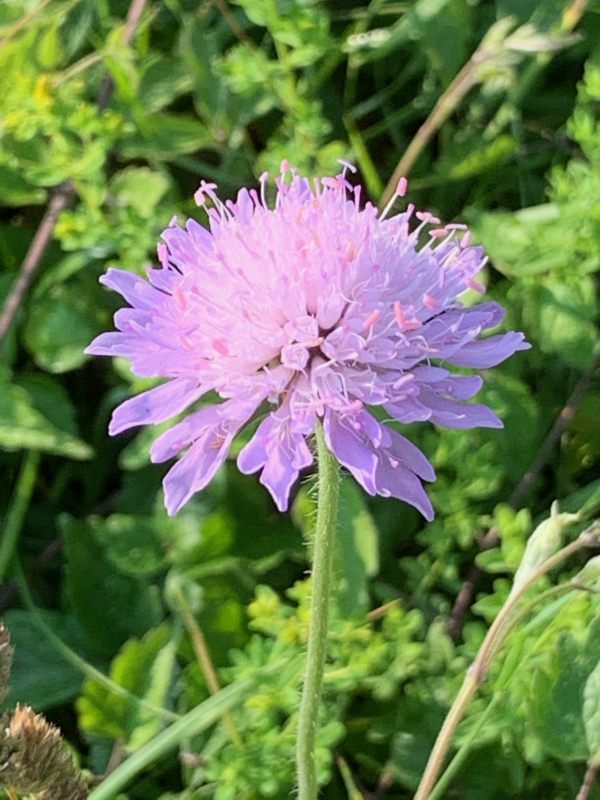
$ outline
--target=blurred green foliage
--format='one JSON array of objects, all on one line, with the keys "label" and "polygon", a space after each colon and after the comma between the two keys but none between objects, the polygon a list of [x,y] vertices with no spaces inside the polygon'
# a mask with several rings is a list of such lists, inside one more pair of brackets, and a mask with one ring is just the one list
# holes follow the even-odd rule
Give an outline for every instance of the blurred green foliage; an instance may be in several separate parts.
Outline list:
[{"label": "blurred green foliage", "polygon": [[[128,4],[122,0],[5,0],[0,7],[0,300],[6,297],[54,188],[68,181],[76,197],[59,218],[34,283],[2,345],[0,373],[0,502],[8,525],[23,498],[19,476],[27,450],[43,453],[33,496],[19,525],[17,549],[45,624],[69,649],[58,651],[40,629],[39,617],[19,601],[8,573],[0,603],[16,649],[7,706],[27,701],[62,726],[85,768],[101,776],[110,761],[136,752],[166,725],[159,710],[182,715],[209,696],[185,613],[194,615],[222,685],[240,682],[260,668],[283,663],[233,703],[227,719],[192,738],[139,775],[120,798],[251,800],[289,797],[294,788],[293,741],[307,620],[306,552],[314,510],[310,488],[300,487],[290,515],[279,515],[258,483],[226,465],[213,484],[172,520],[163,512],[159,469],[148,464],[152,430],[109,441],[105,425],[115,404],[150,384],[129,374],[126,363],[91,362],[81,351],[96,333],[107,328],[118,301],[96,282],[110,263],[142,272],[171,216],[195,214],[191,198],[201,178],[215,180],[226,197],[286,159],[308,174],[336,172],[340,157],[358,164],[360,180],[375,203],[400,158],[441,97],[453,110],[434,132],[411,169],[410,200],[448,220],[467,220],[491,257],[483,277],[489,294],[508,308],[508,326],[524,330],[533,347],[486,376],[485,399],[504,418],[505,430],[450,431],[412,425],[407,434],[432,458],[439,478],[430,488],[437,519],[425,528],[414,511],[394,501],[368,498],[344,479],[326,689],[318,743],[318,766],[324,800],[358,796],[403,800],[414,791],[436,733],[487,628],[507,596],[533,526],[558,497],[562,510],[592,516],[600,506],[600,383],[593,376],[569,425],[517,510],[508,502],[574,387],[593,364],[598,345],[598,270],[600,266],[600,10],[597,4],[547,0],[203,0],[148,0],[130,46],[122,43]],[[569,590],[535,603],[550,584],[546,578],[527,595],[531,608],[512,634],[455,738],[467,756],[447,795],[468,800],[575,797],[588,759],[600,758],[598,578],[592,561]],[[451,608],[473,562],[482,574],[459,636],[446,633]],[[501,535],[496,547],[480,551],[481,538],[492,527]],[[565,587],[583,564],[567,562],[559,578]],[[469,86],[457,92],[455,78],[471,62]],[[102,670],[110,682],[99,682],[80,663]]]}]

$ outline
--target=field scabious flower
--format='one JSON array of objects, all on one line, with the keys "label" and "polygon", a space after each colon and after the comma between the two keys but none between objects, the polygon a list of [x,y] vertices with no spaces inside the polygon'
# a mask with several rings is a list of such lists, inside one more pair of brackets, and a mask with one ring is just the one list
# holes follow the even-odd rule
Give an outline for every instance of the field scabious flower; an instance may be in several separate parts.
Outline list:
[{"label": "field scabious flower", "polygon": [[[195,199],[208,215],[209,230],[190,219],[182,229],[174,220],[164,232],[157,251],[161,269],[148,268],[148,280],[112,267],[100,281],[121,294],[130,305],[115,313],[116,332],[101,333],[86,350],[89,354],[127,357],[136,375],[165,377],[167,382],[125,401],[114,411],[109,428],[111,435],[139,425],[158,424],[179,414],[212,389],[221,400],[195,410],[156,439],[150,451],[153,462],[163,462],[186,450],[164,478],[166,508],[171,516],[210,481],[227,456],[234,437],[261,409],[266,414],[236,460],[242,473],[258,473],[281,511],[287,508],[291,488],[301,471],[314,461],[307,440],[321,418],[327,446],[370,495],[394,496],[411,504],[430,520],[434,512],[421,482],[435,479],[433,467],[417,447],[380,419],[387,417],[405,424],[424,420],[449,428],[502,427],[500,419],[485,405],[462,403],[482,387],[480,376],[451,374],[446,365],[479,369],[492,367],[527,345],[521,333],[513,332],[478,339],[480,333],[497,325],[504,318],[501,306],[490,302],[465,309],[456,298],[468,288],[484,290],[474,279],[484,263],[482,248],[472,246],[464,226],[440,226],[439,219],[410,207],[393,217],[360,200],[360,187],[351,185],[345,174],[309,182],[283,163],[273,209],[266,203],[266,174],[260,180],[260,191],[241,189],[235,201],[220,202],[213,184],[202,183]],[[394,199],[405,194],[407,181],[401,180]]]}]

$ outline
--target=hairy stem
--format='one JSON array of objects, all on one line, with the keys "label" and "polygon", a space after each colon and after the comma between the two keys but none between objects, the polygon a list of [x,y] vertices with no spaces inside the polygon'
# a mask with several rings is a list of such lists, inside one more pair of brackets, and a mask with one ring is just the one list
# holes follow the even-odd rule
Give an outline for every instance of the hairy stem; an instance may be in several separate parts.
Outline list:
[{"label": "hairy stem", "polygon": [[316,800],[318,791],[315,760],[315,747],[319,706],[320,702],[326,653],[329,605],[332,576],[332,566],[339,495],[339,474],[335,459],[326,446],[322,428],[319,423],[316,434],[318,459],[318,497],[317,516],[312,555],[312,591],[306,667],[299,714],[296,753],[299,800]]}]

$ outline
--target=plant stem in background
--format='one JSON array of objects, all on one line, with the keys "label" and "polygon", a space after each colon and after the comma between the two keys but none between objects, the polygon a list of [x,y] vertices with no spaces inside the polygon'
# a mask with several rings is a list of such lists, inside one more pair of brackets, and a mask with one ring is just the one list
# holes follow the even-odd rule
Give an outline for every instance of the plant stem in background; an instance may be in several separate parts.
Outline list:
[{"label": "plant stem in background", "polygon": [[9,510],[4,524],[0,541],[0,585],[3,581],[7,570],[15,552],[18,540],[31,499],[37,477],[40,459],[40,452],[31,450],[25,454],[21,469],[15,489],[13,502]]},{"label": "plant stem in background", "polygon": [[[184,623],[190,636],[196,657],[211,695],[217,694],[221,689],[217,674],[203,633],[193,613],[185,599],[184,592],[178,589],[177,597]],[[223,723],[232,742],[238,747],[242,746],[241,738],[234,721],[229,712],[223,712]]]},{"label": "plant stem in background", "polygon": [[501,694],[495,694],[486,708],[452,760],[429,796],[429,800],[441,800],[445,792],[449,787],[470,753],[471,747],[477,739],[478,734],[497,706],[501,698]]},{"label": "plant stem in background", "polygon": [[[600,349],[596,354],[592,365],[582,376],[571,393],[541,445],[533,461],[513,491],[506,504],[517,510],[526,498],[545,466],[552,456],[563,435],[572,421],[600,366]],[[449,634],[456,640],[461,633],[464,617],[473,600],[477,584],[483,574],[481,569],[474,563],[458,594],[451,612],[448,627]],[[481,549],[485,550],[496,546],[499,541],[499,532],[492,527],[483,539]]]},{"label": "plant stem in background", "polygon": [[91,792],[88,800],[113,800],[126,785],[142,771],[179,746],[185,741],[199,734],[223,717],[224,713],[244,700],[256,685],[255,679],[247,679],[230,685],[201,703],[156,736],[129,757],[104,779],[100,785]]},{"label": "plant stem in background", "polygon": [[488,631],[473,663],[468,670],[460,690],[444,722],[431,753],[424,773],[413,800],[430,800],[432,792],[435,786],[456,729],[463,717],[467,707],[484,681],[490,664],[512,628],[510,624],[513,612],[518,601],[538,579],[558,566],[565,560],[577,552],[585,548],[598,545],[598,525],[594,524],[580,535],[577,539],[564,547],[537,567],[521,585],[517,590],[511,593]]},{"label": "plant stem in background", "polygon": [[296,752],[299,800],[315,800],[318,790],[316,773],[315,750],[318,715],[325,664],[333,556],[339,496],[339,473],[335,459],[326,446],[322,427],[319,422],[316,432],[318,464],[318,493],[317,516],[312,555],[312,589],[306,668],[299,712]]},{"label": "plant stem in background", "polygon": [[381,196],[379,204],[380,210],[385,207],[393,195],[400,179],[407,176],[421,153],[435,133],[457,107],[467,93],[478,82],[477,71],[481,61],[479,48],[458,73],[446,90],[440,97],[428,117],[418,130],[399,161]]}]

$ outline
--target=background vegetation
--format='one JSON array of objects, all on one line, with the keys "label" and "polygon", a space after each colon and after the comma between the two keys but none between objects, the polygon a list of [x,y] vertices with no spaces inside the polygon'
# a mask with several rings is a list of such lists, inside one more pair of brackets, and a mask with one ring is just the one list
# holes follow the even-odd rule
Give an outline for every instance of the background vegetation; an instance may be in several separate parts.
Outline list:
[{"label": "background vegetation", "polygon": [[[600,507],[600,384],[598,380],[598,274],[600,256],[600,7],[584,0],[235,0],[136,0],[5,0],[0,7],[0,301],[20,282],[0,316],[0,505],[5,511],[0,548],[0,609],[16,650],[6,709],[26,702],[60,726],[82,767],[101,777],[214,692],[216,684],[233,686],[227,708],[138,773],[119,798],[254,800],[289,797],[293,788],[293,737],[307,621],[306,542],[312,511],[309,481],[298,490],[290,515],[278,514],[258,483],[227,465],[212,484],[174,519],[165,517],[160,486],[161,470],[148,462],[149,430],[111,440],[106,431],[110,411],[120,400],[150,384],[129,374],[126,363],[88,359],[82,351],[96,333],[109,328],[119,300],[97,283],[109,263],[142,273],[169,218],[195,215],[192,194],[202,178],[215,180],[226,197],[285,158],[309,174],[336,172],[341,156],[357,164],[367,195],[377,202],[399,162],[410,179],[410,200],[447,220],[467,221],[492,258],[484,278],[490,295],[508,307],[508,326],[524,330],[533,347],[486,375],[485,399],[505,420],[506,430],[451,431],[412,425],[408,434],[431,457],[440,477],[431,489],[437,520],[426,526],[414,510],[395,501],[368,498],[345,480],[336,569],[338,581],[318,757],[324,800],[401,800],[412,795],[437,731],[489,624],[505,599],[529,534],[558,497],[561,509],[591,517]],[[512,634],[454,740],[465,756],[445,796],[465,799],[576,798],[588,761],[599,755],[584,689],[598,697],[599,609],[597,594],[573,588],[543,597]],[[565,585],[582,567],[584,556],[568,561],[554,580]],[[51,242],[23,261],[41,223]],[[533,589],[534,596],[551,586],[546,578]],[[587,589],[599,580],[588,570]]]}]

